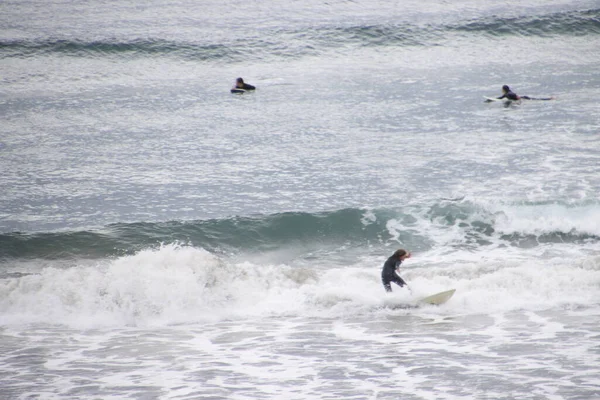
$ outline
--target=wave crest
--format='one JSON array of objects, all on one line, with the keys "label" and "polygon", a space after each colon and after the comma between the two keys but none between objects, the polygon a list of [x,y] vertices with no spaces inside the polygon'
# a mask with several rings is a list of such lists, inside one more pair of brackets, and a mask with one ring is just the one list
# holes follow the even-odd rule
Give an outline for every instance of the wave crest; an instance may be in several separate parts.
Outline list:
[{"label": "wave crest", "polygon": [[395,209],[344,209],[318,213],[296,212],[205,220],[127,223],[112,224],[101,229],[63,232],[27,233],[14,232],[0,235],[0,259],[54,259],[87,258],[91,259],[129,255],[148,248],[156,248],[166,243],[180,243],[205,249],[213,253],[238,252],[266,253],[297,249],[308,257],[324,253],[383,247],[391,245],[405,246],[414,250],[425,251],[439,244],[473,249],[493,245],[506,245],[525,247],[547,243],[588,243],[600,240],[597,223],[600,212],[598,205],[590,204],[576,206],[551,203],[499,205],[495,204],[482,205],[467,201],[449,201],[443,200],[429,205],[409,205]]}]

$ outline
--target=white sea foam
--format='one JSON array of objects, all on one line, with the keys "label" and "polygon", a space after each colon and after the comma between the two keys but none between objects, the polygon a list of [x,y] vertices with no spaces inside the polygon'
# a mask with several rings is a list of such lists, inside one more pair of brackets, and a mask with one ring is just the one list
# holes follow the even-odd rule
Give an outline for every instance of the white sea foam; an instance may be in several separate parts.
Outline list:
[{"label": "white sea foam", "polygon": [[498,230],[509,233],[513,232],[529,234],[536,234],[558,232],[568,233],[575,232],[581,234],[586,234],[600,236],[600,208],[595,204],[572,205],[562,204],[538,204],[534,205],[503,205],[499,207],[493,207],[492,212],[495,209],[498,214],[496,220],[496,226]]},{"label": "white sea foam", "polygon": [[313,270],[285,265],[265,265],[246,262],[238,263],[217,257],[201,249],[171,245],[119,258],[104,265],[62,269],[46,268],[39,274],[2,280],[1,287],[2,325],[25,323],[57,323],[69,326],[136,325],[166,325],[196,321],[213,321],[265,316],[321,316],[360,315],[395,304],[414,304],[415,299],[453,288],[457,289],[455,296],[444,306],[429,311],[446,313],[458,311],[471,314],[509,311],[518,309],[539,310],[561,307],[584,307],[596,304],[600,285],[600,269],[598,256],[576,259],[559,257],[541,258],[510,258],[510,252],[492,251],[486,258],[434,260],[426,255],[415,255],[399,273],[409,282],[412,292],[396,287],[391,295],[385,295],[379,277],[381,265],[372,260],[354,267]]}]

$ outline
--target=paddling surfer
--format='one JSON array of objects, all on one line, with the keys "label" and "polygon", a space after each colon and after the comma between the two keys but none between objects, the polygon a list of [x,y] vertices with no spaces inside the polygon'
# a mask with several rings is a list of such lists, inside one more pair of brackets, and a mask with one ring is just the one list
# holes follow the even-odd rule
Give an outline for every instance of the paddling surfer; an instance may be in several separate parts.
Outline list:
[{"label": "paddling surfer", "polygon": [[499,97],[497,97],[498,100],[505,99],[514,101],[518,101],[522,99],[527,100],[553,100],[554,98],[555,97],[545,98],[535,98],[527,96],[520,96],[513,92],[508,85],[503,85],[502,90],[503,95]]},{"label": "paddling surfer", "polygon": [[397,274],[397,271],[404,260],[411,257],[411,254],[406,250],[402,249],[398,249],[384,263],[381,276],[383,285],[387,293],[388,292],[392,292],[391,282],[393,282],[401,287],[407,285],[405,281]]},{"label": "paddling surfer", "polygon": [[256,88],[255,86],[248,84],[244,82],[243,78],[240,77],[236,79],[236,83],[235,87],[231,89],[232,94],[233,93],[240,92],[251,90],[255,90]]}]

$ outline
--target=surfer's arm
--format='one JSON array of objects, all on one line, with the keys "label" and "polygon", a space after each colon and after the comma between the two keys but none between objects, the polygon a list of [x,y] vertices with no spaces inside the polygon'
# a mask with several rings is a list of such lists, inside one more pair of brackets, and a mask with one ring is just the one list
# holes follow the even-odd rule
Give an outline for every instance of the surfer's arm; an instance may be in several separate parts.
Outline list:
[{"label": "surfer's arm", "polygon": [[407,283],[396,273],[396,275],[398,278],[397,284],[398,283],[400,287],[402,287],[406,285],[407,287]]}]

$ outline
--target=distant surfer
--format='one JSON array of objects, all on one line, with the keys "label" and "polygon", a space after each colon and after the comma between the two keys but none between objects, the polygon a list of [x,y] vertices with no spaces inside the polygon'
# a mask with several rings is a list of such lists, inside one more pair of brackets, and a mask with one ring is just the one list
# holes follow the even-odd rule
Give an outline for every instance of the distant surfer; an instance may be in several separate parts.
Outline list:
[{"label": "distant surfer", "polygon": [[[504,99],[516,101],[521,100],[519,99],[523,98],[519,96],[511,90],[508,85],[503,85],[502,90],[502,96],[498,97],[499,100]],[[527,98],[527,96],[522,97]]]},{"label": "distant surfer", "polygon": [[249,90],[255,90],[256,88],[255,86],[248,84],[244,82],[243,78],[240,77],[236,79],[236,83],[234,87],[231,90],[232,93],[242,93]]},{"label": "distant surfer", "polygon": [[505,99],[513,101],[518,101],[522,99],[525,100],[553,100],[554,98],[555,97],[545,98],[535,98],[527,96],[520,96],[513,92],[508,85],[503,85],[502,88],[502,93],[504,94],[496,99],[500,100]]},{"label": "distant surfer", "polygon": [[393,282],[401,287],[407,285],[405,281],[397,274],[397,271],[404,260],[411,257],[411,254],[407,251],[403,249],[398,249],[385,262],[383,266],[381,277],[382,277],[382,282],[386,292],[392,292],[391,282]]}]

